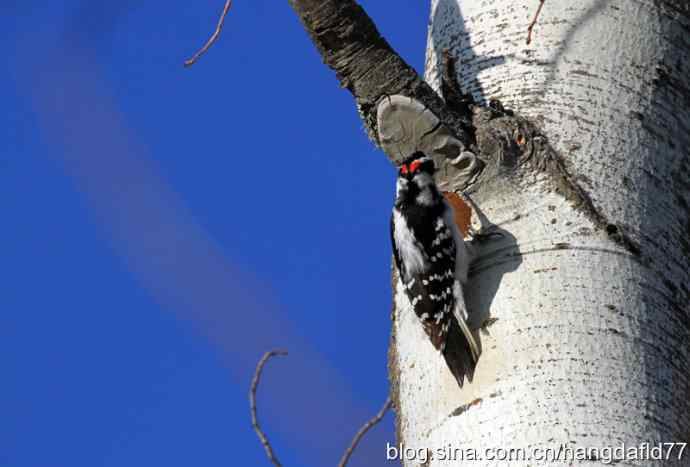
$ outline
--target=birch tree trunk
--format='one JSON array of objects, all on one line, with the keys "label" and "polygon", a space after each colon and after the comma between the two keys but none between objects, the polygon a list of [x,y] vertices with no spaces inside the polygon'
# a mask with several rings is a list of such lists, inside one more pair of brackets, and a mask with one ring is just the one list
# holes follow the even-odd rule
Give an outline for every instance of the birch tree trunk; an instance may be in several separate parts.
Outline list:
[{"label": "birch tree trunk", "polygon": [[[387,454],[402,457],[404,466],[464,465],[466,461],[439,459],[449,454],[481,457],[470,465],[502,465],[501,455],[545,454],[566,444],[578,458],[577,448],[638,447],[641,443],[686,442],[690,439],[690,304],[690,7],[686,0],[547,0],[531,46],[525,46],[526,30],[539,1],[491,0],[432,0],[425,83],[393,50],[355,0],[289,0],[322,57],[353,96],[367,133],[394,163],[405,153],[396,142],[404,123],[428,128],[412,145],[426,144],[441,168],[438,182],[446,191],[466,191],[474,202],[473,220],[494,224],[501,236],[477,245],[466,296],[471,318],[483,351],[471,382],[460,389],[414,315],[394,271],[393,333],[388,357],[399,440],[406,451]],[[606,464],[605,450],[566,464]],[[690,451],[679,461],[677,445],[664,465],[690,466]],[[479,105],[468,105],[452,84],[454,72],[463,91],[471,91]],[[509,465],[555,465],[551,458],[518,461]],[[457,67],[448,74],[444,51],[457,58]],[[650,465],[652,460],[618,460],[617,465]],[[527,449],[523,452],[489,451],[485,448]],[[510,112],[488,102],[498,98]]]},{"label": "birch tree trunk", "polygon": [[[475,114],[478,153],[497,156],[483,177],[466,189],[487,219],[505,235],[483,244],[471,269],[468,302],[483,351],[471,383],[459,390],[443,361],[428,342],[396,278],[393,336],[389,360],[398,405],[397,424],[399,441],[408,451],[405,466],[418,466],[430,452],[438,456],[424,465],[466,465],[460,461],[441,461],[449,448],[475,448],[482,457],[484,448],[545,448],[637,446],[641,443],[688,442],[690,435],[690,369],[688,364],[690,332],[690,6],[683,0],[546,0],[531,46],[525,45],[527,27],[539,2],[506,0],[432,0],[425,79],[436,90],[441,89],[442,53],[447,49],[458,59],[457,78],[462,88],[485,105],[492,97],[536,124],[519,123],[500,112]],[[678,446],[664,465],[690,465],[690,452],[678,461]],[[651,465],[651,461],[622,460],[617,465]],[[509,465],[554,465],[537,459]],[[590,452],[587,466],[605,463]],[[502,465],[487,459],[470,465]]]}]

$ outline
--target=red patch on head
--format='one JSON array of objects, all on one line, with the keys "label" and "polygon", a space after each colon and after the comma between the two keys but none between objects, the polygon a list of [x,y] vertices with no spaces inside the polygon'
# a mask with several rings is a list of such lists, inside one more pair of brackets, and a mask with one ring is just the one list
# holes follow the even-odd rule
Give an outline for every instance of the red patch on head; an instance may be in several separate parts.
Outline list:
[{"label": "red patch on head", "polygon": [[401,173],[403,174],[407,174],[407,165],[403,164],[401,168]]},{"label": "red patch on head", "polygon": [[413,162],[410,165],[410,172],[413,173],[417,170],[421,163],[418,160]]}]

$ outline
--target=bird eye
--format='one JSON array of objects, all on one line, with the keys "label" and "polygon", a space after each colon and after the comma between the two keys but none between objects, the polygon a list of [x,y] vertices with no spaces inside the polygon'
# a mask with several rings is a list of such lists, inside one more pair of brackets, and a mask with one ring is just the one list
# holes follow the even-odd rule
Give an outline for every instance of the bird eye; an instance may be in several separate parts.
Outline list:
[{"label": "bird eye", "polygon": [[410,164],[410,172],[413,173],[418,169],[421,163],[419,162],[421,161],[415,161]]},{"label": "bird eye", "polygon": [[407,170],[407,165],[403,164],[401,168],[401,173],[403,174],[407,174],[408,168]]}]

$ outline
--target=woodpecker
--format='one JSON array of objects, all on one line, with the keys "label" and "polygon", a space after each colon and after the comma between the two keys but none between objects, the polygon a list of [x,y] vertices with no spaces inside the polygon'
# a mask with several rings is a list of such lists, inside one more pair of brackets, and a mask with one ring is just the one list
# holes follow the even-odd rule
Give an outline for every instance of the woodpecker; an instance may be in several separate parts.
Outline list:
[{"label": "woodpecker", "polygon": [[470,375],[471,368],[465,368],[465,362],[469,362],[467,354],[475,364],[481,352],[466,322],[468,315],[462,288],[466,285],[470,256],[468,248],[455,222],[453,210],[439,191],[434,181],[435,165],[433,159],[420,152],[416,152],[404,160],[399,168],[396,189],[396,198],[391,219],[391,235],[395,262],[401,282],[414,311],[434,347],[443,355],[447,365],[461,388],[465,374]]}]

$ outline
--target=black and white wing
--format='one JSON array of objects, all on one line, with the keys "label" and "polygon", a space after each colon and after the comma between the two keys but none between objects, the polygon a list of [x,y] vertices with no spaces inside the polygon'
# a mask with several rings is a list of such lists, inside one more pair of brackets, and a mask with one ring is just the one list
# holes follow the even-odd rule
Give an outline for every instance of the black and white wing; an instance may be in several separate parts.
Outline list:
[{"label": "black and white wing", "polygon": [[[477,360],[476,343],[463,318],[457,318],[458,293],[463,307],[462,289],[455,278],[456,262],[455,238],[443,218],[439,217],[433,227],[435,233],[427,245],[422,245],[408,228],[401,216],[396,217],[395,210],[391,225],[391,234],[396,265],[401,281],[415,313],[420,320],[433,346],[443,354],[447,365],[461,387],[465,376],[471,377],[472,363]],[[422,258],[423,263],[420,268],[417,256]]]}]

